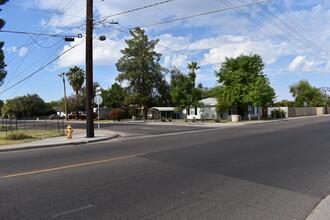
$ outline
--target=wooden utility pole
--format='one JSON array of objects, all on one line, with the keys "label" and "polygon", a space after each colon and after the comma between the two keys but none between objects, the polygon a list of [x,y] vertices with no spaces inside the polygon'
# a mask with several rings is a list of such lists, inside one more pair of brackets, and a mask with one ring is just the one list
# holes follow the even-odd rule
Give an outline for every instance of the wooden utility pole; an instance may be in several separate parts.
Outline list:
[{"label": "wooden utility pole", "polygon": [[86,137],[89,138],[93,138],[94,136],[94,128],[93,107],[93,53],[93,0],[87,0],[86,11]]}]

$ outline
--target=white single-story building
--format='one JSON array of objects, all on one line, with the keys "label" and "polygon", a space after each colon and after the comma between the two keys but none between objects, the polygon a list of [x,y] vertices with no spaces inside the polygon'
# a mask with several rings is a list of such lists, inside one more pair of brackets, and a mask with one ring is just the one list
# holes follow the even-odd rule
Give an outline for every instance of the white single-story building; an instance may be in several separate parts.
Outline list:
[{"label": "white single-story building", "polygon": [[248,117],[251,117],[248,119],[252,120],[250,119],[260,119],[263,115],[263,107],[259,106],[250,106],[249,104],[248,109]]},{"label": "white single-story building", "polygon": [[202,107],[196,107],[188,108],[183,110],[183,118],[190,119],[213,119],[218,118],[221,116],[220,115],[216,113],[216,109],[217,99],[215,98],[208,98],[201,100],[202,105],[200,106]]},{"label": "white single-story building", "polygon": [[[215,98],[208,98],[201,100],[202,105],[200,106],[202,107],[194,107],[186,109],[183,110],[183,118],[190,119],[206,119],[210,120],[218,118],[226,119],[227,120],[231,120],[231,115],[234,114],[238,114],[237,109],[237,107],[233,106],[230,112],[222,114],[221,115],[216,112],[217,99]],[[248,106],[248,115],[249,119],[257,119],[262,117],[263,112],[263,108],[259,106]]]}]

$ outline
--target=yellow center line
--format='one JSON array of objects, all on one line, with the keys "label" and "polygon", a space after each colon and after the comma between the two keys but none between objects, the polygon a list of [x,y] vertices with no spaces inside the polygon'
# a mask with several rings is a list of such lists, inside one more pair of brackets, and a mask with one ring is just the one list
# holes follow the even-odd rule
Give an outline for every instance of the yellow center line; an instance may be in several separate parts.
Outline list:
[{"label": "yellow center line", "polygon": [[3,176],[0,177],[1,178],[7,178],[19,176],[33,174],[39,173],[52,171],[57,170],[66,169],[76,167],[89,165],[101,163],[118,160],[123,159],[136,157],[144,155],[146,155],[146,153],[142,153],[140,154],[132,155],[115,158],[113,158],[102,160],[90,162],[78,164],[76,164],[65,166],[52,168],[48,169],[32,171],[30,172],[20,173]]}]

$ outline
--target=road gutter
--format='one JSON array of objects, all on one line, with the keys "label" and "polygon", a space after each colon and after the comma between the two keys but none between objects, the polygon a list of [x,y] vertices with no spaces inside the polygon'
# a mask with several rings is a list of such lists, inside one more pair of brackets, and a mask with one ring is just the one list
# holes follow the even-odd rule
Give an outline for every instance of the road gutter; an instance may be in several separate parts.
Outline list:
[{"label": "road gutter", "polygon": [[310,214],[306,219],[307,220],[328,220],[330,217],[330,195],[329,195],[324,199],[320,201],[320,202]]}]

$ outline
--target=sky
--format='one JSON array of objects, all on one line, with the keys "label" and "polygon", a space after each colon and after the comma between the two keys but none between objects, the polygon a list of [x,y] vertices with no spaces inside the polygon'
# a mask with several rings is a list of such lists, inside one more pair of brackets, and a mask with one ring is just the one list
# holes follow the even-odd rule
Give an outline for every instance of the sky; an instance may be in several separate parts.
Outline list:
[{"label": "sky", "polygon": [[[234,58],[240,55],[260,54],[265,64],[264,71],[276,93],[276,100],[294,100],[289,91],[289,86],[304,79],[309,81],[311,85],[319,88],[330,87],[330,59],[329,55],[330,43],[330,0],[302,0],[298,1],[288,0],[273,0],[255,4],[257,0],[116,0],[94,0],[94,19],[93,54],[94,58],[93,79],[106,89],[116,82],[118,74],[115,64],[122,55],[120,51],[126,47],[125,39],[130,38],[129,32],[131,28],[143,26],[150,40],[158,38],[160,40],[155,50],[162,54],[161,65],[170,69],[174,67],[179,68],[182,72],[187,73],[187,63],[194,61],[201,67],[197,73],[197,82],[208,88],[218,86],[216,74],[226,57]],[[0,40],[5,42],[4,50],[7,75],[4,83],[0,88],[0,100],[6,100],[29,94],[37,94],[47,102],[59,100],[64,96],[62,79],[58,76],[75,65],[85,69],[85,31],[86,0],[10,0],[1,7],[0,17],[7,22],[1,31],[25,32],[21,33],[0,32]],[[74,37],[75,42],[65,42],[64,36]],[[73,90],[67,82],[67,95],[73,94]],[[100,41],[99,36],[106,36],[106,41]],[[111,24],[112,20],[119,24]]]}]

